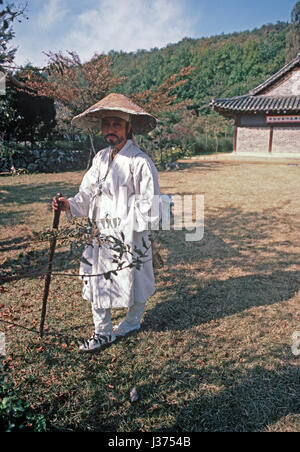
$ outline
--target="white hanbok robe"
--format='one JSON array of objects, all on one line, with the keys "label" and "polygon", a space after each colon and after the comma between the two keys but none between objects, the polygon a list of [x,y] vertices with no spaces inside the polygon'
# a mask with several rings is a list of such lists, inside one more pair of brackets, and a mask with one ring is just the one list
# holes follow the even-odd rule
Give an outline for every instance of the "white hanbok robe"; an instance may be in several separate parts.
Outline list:
[{"label": "white hanbok robe", "polygon": [[[146,258],[142,258],[143,263],[140,268],[126,268],[118,271],[116,275],[111,275],[111,280],[101,276],[83,277],[83,298],[92,302],[94,307],[104,309],[124,307],[131,307],[135,302],[144,303],[155,291],[155,283],[152,262],[152,251],[149,239],[149,233],[151,229],[158,229],[159,218],[160,214],[157,203],[160,193],[157,171],[151,159],[134,144],[132,140],[128,140],[112,161],[110,148],[99,151],[93,159],[93,164],[84,177],[77,195],[69,199],[71,217],[88,217],[96,222],[99,229],[102,234],[113,236],[121,240],[123,235],[125,243],[129,245],[132,252],[136,248],[144,252],[144,244],[150,247]],[[100,247],[96,243],[86,249],[84,255],[92,266],[81,264],[80,274],[98,275],[116,269],[117,264],[112,262],[116,252],[111,250],[110,246],[105,244]],[[125,266],[132,261],[132,257],[127,253],[122,257],[126,262]]]}]

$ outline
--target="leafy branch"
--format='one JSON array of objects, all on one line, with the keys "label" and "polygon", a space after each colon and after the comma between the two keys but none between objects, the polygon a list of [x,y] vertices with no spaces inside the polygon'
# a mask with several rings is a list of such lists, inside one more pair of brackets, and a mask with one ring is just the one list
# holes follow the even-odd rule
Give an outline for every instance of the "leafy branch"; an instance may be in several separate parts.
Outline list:
[{"label": "leafy branch", "polygon": [[[87,274],[69,273],[62,271],[56,270],[52,272],[52,276],[71,277],[98,277],[102,276],[107,280],[111,279],[112,275],[117,276],[118,272],[127,268],[135,268],[140,269],[142,264],[150,259],[148,252],[151,246],[146,244],[143,238],[143,249],[141,250],[136,247],[132,250],[131,246],[125,242],[125,237],[122,232],[120,233],[121,239],[111,235],[106,235],[100,232],[96,223],[88,220],[87,224],[84,220],[74,220],[73,225],[60,228],[59,230],[49,229],[34,233],[34,243],[49,241],[54,237],[63,247],[67,246],[69,250],[65,259],[65,263],[61,266],[69,265],[70,261],[75,260],[79,260],[88,266],[92,266],[91,262],[83,256],[84,250],[89,246],[93,247],[97,246],[102,247],[107,245],[112,252],[112,262],[116,267],[106,272],[94,274]],[[21,257],[20,263],[23,267],[21,271],[8,273],[0,275],[0,284],[11,281],[28,277],[29,278],[41,276],[46,274],[49,262],[43,264],[32,269],[31,258],[35,256],[34,250],[26,255]],[[60,260],[56,257],[49,263],[54,264]],[[30,271],[26,270],[30,267]]]}]

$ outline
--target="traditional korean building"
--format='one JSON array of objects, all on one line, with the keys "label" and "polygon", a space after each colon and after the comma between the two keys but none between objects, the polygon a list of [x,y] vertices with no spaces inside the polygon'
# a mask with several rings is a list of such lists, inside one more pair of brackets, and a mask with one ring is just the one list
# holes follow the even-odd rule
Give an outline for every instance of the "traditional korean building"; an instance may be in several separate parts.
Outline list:
[{"label": "traditional korean building", "polygon": [[210,105],[215,110],[226,117],[234,119],[235,123],[233,151],[238,154],[253,155],[286,156],[300,157],[300,52],[297,57],[268,79],[257,87],[251,90],[248,94],[231,98],[213,99]]}]

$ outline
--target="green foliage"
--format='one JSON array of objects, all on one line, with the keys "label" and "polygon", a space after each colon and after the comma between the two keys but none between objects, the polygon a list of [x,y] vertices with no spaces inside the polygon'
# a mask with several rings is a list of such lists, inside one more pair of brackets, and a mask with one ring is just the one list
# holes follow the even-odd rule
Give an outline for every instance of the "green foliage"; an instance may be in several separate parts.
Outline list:
[{"label": "green foliage", "polygon": [[171,147],[165,147],[159,150],[159,152],[156,152],[155,156],[153,160],[157,167],[164,169],[166,163],[174,162],[185,157],[188,157],[193,155],[195,153],[191,152],[188,148],[183,148],[179,146],[173,146]]},{"label": "green foliage", "polygon": [[0,159],[6,159],[10,161],[12,165],[13,164],[13,160],[15,157],[22,156],[24,150],[23,146],[15,144],[10,143],[0,142]]},{"label": "green foliage", "polygon": [[3,363],[3,359],[0,357],[0,431],[5,432],[19,432],[23,431],[32,432],[46,432],[46,420],[44,416],[36,413],[30,406],[29,403],[22,400],[19,393],[15,388],[13,383],[10,378],[7,369]]},{"label": "green foliage", "polygon": [[213,112],[208,115],[199,117],[188,111],[165,114],[165,118],[160,122],[159,126],[146,136],[138,137],[137,141],[140,146],[151,158],[159,169],[165,169],[166,163],[174,162],[185,157],[189,157],[196,154],[208,154],[218,152],[232,152],[233,146],[233,121],[227,120],[221,116]]},{"label": "green foliage", "polygon": [[[58,149],[64,151],[80,150],[87,151],[90,149],[90,142],[88,136],[84,134],[80,134],[82,135],[77,135],[77,140],[55,139],[49,139],[36,143],[36,147],[42,149]],[[94,144],[96,151],[102,149],[106,146],[106,142],[102,136],[96,135],[94,138]]]},{"label": "green foliage", "polygon": [[6,94],[0,96],[0,139],[7,140],[7,129],[9,128],[13,129],[16,127],[17,115],[18,117],[17,111],[13,103],[13,93],[10,87],[6,85]]},{"label": "green foliage", "polygon": [[157,88],[168,77],[178,72],[184,67],[193,66],[195,69],[190,75],[187,83],[177,88],[178,100],[192,100],[201,107],[206,107],[206,113],[210,113],[208,105],[211,99],[215,97],[224,97],[243,94],[256,86],[282,67],[285,61],[285,37],[290,28],[289,23],[279,22],[274,25],[265,25],[258,29],[243,32],[198,39],[184,39],[176,44],[169,45],[162,49],[153,49],[149,51],[138,51],[134,53],[114,52],[109,53],[114,63],[113,68],[116,74],[127,77],[125,82],[117,90],[129,95],[134,92]]},{"label": "green foliage", "polygon": [[292,23],[297,24],[295,23],[300,24],[300,1],[297,1],[291,13],[291,17]]},{"label": "green foliage", "polygon": [[81,141],[77,141],[57,140],[47,140],[39,142],[35,146],[41,149],[50,150],[60,149],[58,150],[66,151],[70,150],[71,151],[75,149],[78,150],[88,150],[88,145],[86,141],[87,140]]},{"label": "green foliage", "polygon": [[300,1],[297,1],[291,13],[291,25],[289,30],[286,36],[286,63],[288,63],[291,59],[295,58],[298,53],[300,49]]},{"label": "green foliage", "polygon": [[21,23],[20,17],[24,16],[25,10],[28,5],[23,6],[12,1],[8,0],[1,0],[0,3],[0,65],[2,64],[11,63],[14,59],[17,48],[10,47],[10,41],[14,38],[15,34],[12,27],[13,22],[17,20]]}]

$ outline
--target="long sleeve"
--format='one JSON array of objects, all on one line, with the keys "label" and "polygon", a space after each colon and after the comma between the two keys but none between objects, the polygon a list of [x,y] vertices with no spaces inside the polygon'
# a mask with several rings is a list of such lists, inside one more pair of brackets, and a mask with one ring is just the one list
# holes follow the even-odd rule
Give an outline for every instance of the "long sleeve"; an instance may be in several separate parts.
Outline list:
[{"label": "long sleeve", "polygon": [[80,186],[79,191],[75,196],[68,199],[70,206],[70,211],[67,215],[68,220],[74,217],[82,218],[89,216],[89,212],[95,189],[98,172],[100,152],[93,158],[93,163],[91,167],[85,175]]},{"label": "long sleeve", "polygon": [[138,157],[135,162],[133,174],[134,181],[135,195],[133,200],[131,200],[131,205],[130,209],[134,208],[135,230],[136,232],[140,232],[151,229],[158,229],[160,215],[159,210],[159,200],[160,190],[158,180],[158,174],[153,162],[149,159]]}]

